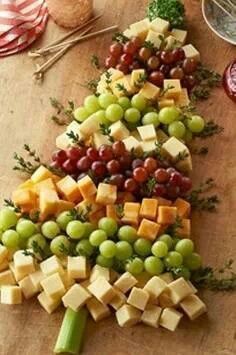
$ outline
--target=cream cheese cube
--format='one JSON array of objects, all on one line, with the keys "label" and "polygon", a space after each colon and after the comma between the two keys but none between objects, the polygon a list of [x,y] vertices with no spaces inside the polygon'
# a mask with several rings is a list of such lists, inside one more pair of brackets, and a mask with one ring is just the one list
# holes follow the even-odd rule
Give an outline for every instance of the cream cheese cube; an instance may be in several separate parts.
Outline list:
[{"label": "cream cheese cube", "polygon": [[98,149],[100,146],[105,144],[106,145],[110,145],[112,144],[108,137],[104,135],[99,132],[95,132],[93,135],[93,143],[95,148]]},{"label": "cream cheese cube", "polygon": [[49,276],[41,281],[41,285],[47,296],[53,298],[53,299],[57,299],[61,297],[65,294],[66,290],[62,280],[58,272],[54,274]]},{"label": "cream cheese cube", "polygon": [[157,276],[153,276],[147,283],[144,288],[145,291],[147,291],[150,297],[150,300],[154,300],[159,297],[159,296],[167,287],[167,283]]},{"label": "cream cheese cube", "polygon": [[80,132],[82,133],[83,137],[89,137],[95,133],[96,132],[100,130],[100,122],[96,114],[96,113],[90,116],[84,121],[81,123],[80,128]]},{"label": "cream cheese cube", "polygon": [[178,99],[182,91],[181,83],[180,80],[176,79],[165,79],[164,81],[164,85],[165,97],[168,98],[173,98],[174,100]]},{"label": "cream cheese cube", "polygon": [[142,88],[139,92],[139,94],[145,97],[146,99],[155,101],[156,100],[160,93],[160,88],[149,82],[146,82]]},{"label": "cream cheese cube", "polygon": [[167,272],[165,273],[164,273],[160,275],[159,274],[159,278],[166,282],[167,284],[171,283],[174,279],[172,274],[171,272]]},{"label": "cream cheese cube", "polygon": [[156,133],[155,126],[152,124],[147,125],[138,127],[137,128],[137,129],[140,135],[142,140],[145,141],[151,140],[155,139],[156,141]]},{"label": "cream cheese cube", "polygon": [[128,137],[129,137],[130,133],[129,131],[123,123],[120,120],[116,122],[109,126],[110,131],[110,135],[116,140],[122,140]]},{"label": "cream cheese cube", "polygon": [[116,289],[115,288],[115,292],[116,294],[109,304],[110,306],[116,310],[117,310],[126,303],[127,299],[127,298],[120,290]]},{"label": "cream cheese cube", "polygon": [[156,147],[157,139],[151,139],[153,140],[142,141],[140,144],[143,151],[144,152],[149,152],[156,149]]},{"label": "cream cheese cube", "polygon": [[0,264],[7,258],[8,254],[8,249],[4,246],[0,244]]},{"label": "cream cheese cube", "polygon": [[33,283],[31,278],[29,277],[31,276],[27,276],[24,278],[18,283],[20,287],[25,298],[28,299],[34,296],[38,291],[38,290]]},{"label": "cream cheese cube", "polygon": [[175,331],[183,315],[179,312],[176,310],[172,308],[165,308],[162,313],[160,318],[160,322],[159,322],[161,326],[171,331]]},{"label": "cream cheese cube", "polygon": [[57,309],[61,302],[61,300],[60,298],[56,299],[54,299],[48,296],[45,292],[41,292],[37,297],[38,300],[41,306],[50,314]]},{"label": "cream cheese cube", "polygon": [[110,272],[108,268],[105,268],[97,264],[92,268],[90,275],[90,280],[89,278],[90,283],[91,283],[100,277],[101,277],[105,278],[109,283],[110,279]]},{"label": "cream cheese cube", "polygon": [[146,307],[149,300],[149,294],[146,290],[135,287],[133,287],[131,291],[127,300],[127,303],[133,306],[134,307],[139,309],[143,311]]},{"label": "cream cheese cube", "polygon": [[182,49],[183,49],[185,53],[185,57],[189,59],[193,59],[199,62],[200,62],[200,54],[198,50],[191,44],[188,44],[182,47]]},{"label": "cream cheese cube", "polygon": [[103,183],[99,183],[97,191],[96,202],[97,203],[102,205],[113,204],[116,202],[117,196],[117,187],[114,185]]},{"label": "cream cheese cube", "polygon": [[40,263],[40,267],[43,273],[48,276],[53,274],[55,273],[64,274],[64,270],[61,264],[59,258],[58,260],[57,256],[54,255]]},{"label": "cream cheese cube", "polygon": [[201,301],[199,297],[193,294],[188,296],[180,303],[180,306],[187,315],[191,320],[194,320],[207,311],[206,305]]},{"label": "cream cheese cube", "polygon": [[179,42],[178,44],[178,42],[174,36],[170,35],[169,36],[165,38],[165,50],[172,50],[177,47],[181,45]]},{"label": "cream cheese cube", "polygon": [[147,307],[142,314],[141,319],[142,322],[147,325],[156,328],[158,328],[159,324],[159,321],[162,310],[161,308],[155,305],[148,305]]},{"label": "cream cheese cube", "polygon": [[68,264],[67,268],[68,276],[72,279],[86,279],[88,275],[88,267],[86,259],[86,257],[82,256],[73,256],[75,257],[68,256]]},{"label": "cream cheese cube", "polygon": [[18,250],[20,251],[16,251],[13,257],[14,262],[14,266],[18,273],[24,274],[24,276],[26,276],[35,271],[35,266],[33,257],[30,255],[24,255],[24,251],[22,250]]},{"label": "cream cheese cube", "polygon": [[116,317],[118,324],[122,327],[130,327],[136,324],[140,321],[141,317],[141,311],[131,305],[125,304],[117,311],[116,312]]},{"label": "cream cheese cube", "polygon": [[187,31],[173,28],[171,32],[171,35],[174,36],[175,39],[182,45],[184,45],[186,41],[187,37]]},{"label": "cream cheese cube", "polygon": [[143,86],[145,81],[147,81],[143,79],[146,77],[146,71],[143,69],[136,69],[132,71],[131,76],[131,84],[134,88],[135,87],[139,88]]},{"label": "cream cheese cube", "polygon": [[15,279],[11,270],[7,270],[0,273],[0,287],[4,285],[15,285],[16,283]]},{"label": "cream cheese cube", "polygon": [[124,145],[125,143],[126,150],[131,151],[132,149],[136,149],[140,147],[140,142],[132,136],[129,136],[129,137],[123,140]]},{"label": "cream cheese cube", "polygon": [[181,277],[172,282],[168,285],[168,288],[170,291],[171,298],[174,304],[178,304],[185,298],[191,294],[193,294],[193,290],[186,281],[183,277]]},{"label": "cream cheese cube", "polygon": [[5,286],[1,287],[1,304],[7,304],[12,305],[21,304],[22,302],[22,295],[21,290],[19,286]]},{"label": "cream cheese cube", "polygon": [[109,316],[110,316],[111,313],[109,307],[100,302],[95,298],[92,298],[88,300],[86,304],[90,314],[94,320],[96,322],[97,322]]},{"label": "cream cheese cube", "polygon": [[46,275],[40,270],[36,270],[35,272],[29,275],[29,279],[30,278],[32,283],[37,291],[38,292],[40,292],[42,289],[41,285],[41,281],[46,278]]},{"label": "cream cheese cube", "polygon": [[131,273],[127,272],[124,272],[114,284],[114,286],[120,290],[121,292],[125,293],[129,291],[132,287],[136,285],[138,281],[137,280]]},{"label": "cream cheese cube", "polygon": [[150,27],[151,29],[157,32],[164,34],[168,31],[170,25],[169,22],[159,17],[155,18],[152,22],[151,20]]},{"label": "cream cheese cube", "polygon": [[103,277],[100,277],[94,281],[88,286],[88,290],[101,302],[104,304],[108,304],[115,296],[116,294],[114,289],[107,280]]},{"label": "cream cheese cube", "polygon": [[147,36],[145,40],[147,42],[151,42],[156,49],[159,49],[160,48],[164,38],[163,34],[156,32],[152,30],[149,30]]},{"label": "cream cheese cube", "polygon": [[65,307],[69,307],[70,308],[76,312],[82,307],[91,296],[86,290],[86,289],[81,286],[82,285],[74,284],[66,293],[62,298],[62,301]]},{"label": "cream cheese cube", "polygon": [[143,40],[144,40],[146,36],[150,26],[150,22],[148,18],[146,18],[138,22],[134,23],[130,25],[130,29],[132,32],[134,36],[138,36],[139,37]]}]

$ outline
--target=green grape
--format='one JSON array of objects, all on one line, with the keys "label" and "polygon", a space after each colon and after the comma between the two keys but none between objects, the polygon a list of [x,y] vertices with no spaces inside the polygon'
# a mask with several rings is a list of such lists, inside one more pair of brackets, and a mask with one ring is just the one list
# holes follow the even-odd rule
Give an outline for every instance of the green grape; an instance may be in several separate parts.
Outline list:
[{"label": "green grape", "polygon": [[110,105],[116,103],[117,101],[117,100],[116,96],[110,93],[104,93],[100,95],[98,99],[100,105],[103,109],[107,109]]},{"label": "green grape", "polygon": [[157,241],[152,245],[152,249],[151,250],[153,255],[157,257],[161,258],[165,257],[168,253],[168,248],[167,244],[163,241]]},{"label": "green grape", "polygon": [[194,247],[194,243],[189,239],[183,239],[178,241],[175,247],[175,250],[180,253],[183,257],[185,257],[193,253]]},{"label": "green grape", "polygon": [[134,275],[138,275],[142,273],[144,268],[144,265],[142,259],[138,258],[140,257],[135,257],[134,259],[128,260],[125,266],[126,271],[127,271]]},{"label": "green grape", "polygon": [[186,267],[182,266],[180,267],[179,267],[174,270],[174,274],[176,278],[182,277],[187,280],[189,280],[191,276],[191,273]]},{"label": "green grape", "polygon": [[102,255],[98,255],[96,259],[96,264],[100,265],[101,267],[110,268],[113,266],[114,260],[115,259],[110,258],[106,258]]},{"label": "green grape", "polygon": [[168,128],[168,132],[170,136],[173,136],[177,138],[178,139],[182,139],[185,135],[186,129],[184,124],[180,121],[176,121],[172,123],[171,123]]},{"label": "green grape", "polygon": [[17,216],[15,212],[9,208],[4,208],[0,210],[0,228],[2,231],[6,231],[8,229],[13,227],[17,224],[17,220],[18,220]]},{"label": "green grape", "polygon": [[89,238],[90,234],[95,230],[95,226],[91,223],[90,222],[86,222],[84,223],[85,231],[83,237],[84,238]]},{"label": "green grape", "polygon": [[157,127],[160,125],[159,119],[158,117],[159,117],[157,113],[155,112],[148,112],[150,113],[146,113],[143,117],[142,120],[142,124],[145,125],[153,124],[156,128]]},{"label": "green grape", "polygon": [[118,121],[122,119],[124,115],[124,112],[121,106],[117,104],[111,104],[106,110],[106,117],[109,121],[114,122]]},{"label": "green grape", "polygon": [[172,252],[169,252],[165,259],[165,263],[167,267],[180,267],[183,263],[183,258],[181,254],[175,251],[170,251]]},{"label": "green grape", "polygon": [[52,240],[50,244],[50,248],[52,253],[58,256],[64,256],[69,254],[70,250],[71,243],[65,235],[59,235]]},{"label": "green grape", "polygon": [[187,143],[192,141],[193,137],[193,136],[192,132],[188,129],[186,129],[185,134],[183,138],[183,140]]},{"label": "green grape", "polygon": [[90,242],[92,246],[97,247],[104,241],[107,239],[107,233],[106,235],[105,231],[99,229],[94,231],[93,231],[90,236],[89,238],[89,242]]},{"label": "green grape", "polygon": [[144,115],[148,113],[153,112],[158,113],[158,112],[157,108],[156,108],[152,106],[148,106],[147,108],[146,106],[146,110],[145,108],[143,112]]},{"label": "green grape", "polygon": [[3,231],[3,230],[0,230],[0,240],[1,242]]},{"label": "green grape", "polygon": [[[58,225],[55,221],[48,221],[44,223],[43,224],[41,228],[42,233],[46,238],[51,239],[55,238],[60,232],[60,229]],[[71,223],[70,221],[69,223]]]},{"label": "green grape", "polygon": [[19,245],[20,240],[20,236],[19,235],[16,231],[9,229],[10,230],[6,230],[2,235],[2,241],[3,245],[10,249],[17,249]]},{"label": "green grape", "polygon": [[162,241],[167,244],[168,248],[169,251],[173,246],[173,240],[171,236],[167,234],[164,234],[162,235],[157,239],[160,241]]},{"label": "green grape", "polygon": [[63,211],[65,212],[61,212],[58,216],[56,220],[57,223],[61,230],[65,231],[68,224],[70,222],[74,219],[72,215],[69,211]]},{"label": "green grape", "polygon": [[50,245],[47,243],[46,242],[46,246],[44,250],[45,257],[48,258],[54,254],[51,252]]},{"label": "green grape", "polygon": [[141,117],[141,114],[139,110],[135,108],[130,108],[125,111],[125,117],[124,117],[127,122],[130,123],[135,123],[139,121]]},{"label": "green grape", "polygon": [[98,98],[94,95],[90,95],[86,97],[84,101],[84,106],[86,110],[87,110],[90,115],[96,112],[101,108],[99,104]]},{"label": "green grape", "polygon": [[134,251],[140,256],[146,257],[147,256],[151,254],[151,250],[152,246],[151,242],[149,240],[142,238],[138,238],[134,243]]},{"label": "green grape", "polygon": [[106,240],[100,244],[99,249],[100,252],[102,256],[104,256],[106,258],[113,258],[116,254],[116,243],[111,240]]},{"label": "green grape", "polygon": [[184,264],[190,271],[194,271],[199,269],[200,268],[202,264],[202,260],[200,255],[196,253],[193,253],[184,258]]},{"label": "green grape", "polygon": [[76,246],[76,251],[78,255],[83,255],[81,256],[89,257],[93,254],[94,250],[94,248],[91,244],[88,239],[81,239]]},{"label": "green grape", "polygon": [[159,113],[159,121],[164,124],[169,124],[173,122],[178,119],[180,115],[180,111],[175,107],[165,107],[161,109]]},{"label": "green grape", "polygon": [[130,258],[133,254],[133,250],[131,245],[126,241],[120,241],[116,243],[116,259],[120,261],[123,261]]},{"label": "green grape", "polygon": [[73,114],[75,118],[78,122],[82,122],[86,120],[90,115],[90,114],[85,107],[78,107],[73,113]]},{"label": "green grape", "polygon": [[112,237],[117,232],[118,228],[117,222],[113,219],[108,217],[103,217],[103,218],[99,220],[98,227],[100,229],[105,231],[108,237]]},{"label": "green grape", "polygon": [[68,223],[66,230],[66,232],[70,238],[75,239],[80,239],[84,237],[85,231],[85,227],[83,223],[79,221],[75,220],[77,221],[72,221]]},{"label": "green grape", "polygon": [[164,265],[162,261],[162,260],[155,256],[149,256],[149,257],[145,259],[144,264],[145,271],[152,275],[160,275],[164,270]]},{"label": "green grape", "polygon": [[193,133],[198,133],[202,132],[205,126],[205,122],[203,118],[201,116],[195,115],[188,119],[188,121],[187,122],[189,130]]},{"label": "green grape", "polygon": [[38,233],[34,235],[27,240],[27,248],[33,248],[34,243],[38,243],[37,244],[42,250],[44,250],[44,247],[45,249],[47,243],[46,240],[42,234]]},{"label": "green grape", "polygon": [[123,226],[119,229],[118,234],[118,238],[122,241],[126,241],[131,244],[134,243],[137,238],[137,232],[135,228],[127,225],[128,226]]},{"label": "green grape", "polygon": [[131,102],[132,107],[138,109],[139,111],[143,111],[146,107],[147,106],[147,102],[146,98],[139,94],[137,94],[132,97]]},{"label": "green grape", "polygon": [[125,96],[121,97],[118,99],[118,104],[122,107],[124,111],[131,107],[131,103],[129,98],[127,97],[123,97]]},{"label": "green grape", "polygon": [[108,126],[112,123],[106,118],[106,111],[104,110],[100,110],[96,112],[95,115],[100,124],[106,124],[104,125]]},{"label": "green grape", "polygon": [[37,232],[36,226],[35,225],[32,221],[28,220],[23,220],[19,222],[18,222],[16,226],[16,230],[18,234],[19,234],[21,238],[26,239],[27,239]]}]

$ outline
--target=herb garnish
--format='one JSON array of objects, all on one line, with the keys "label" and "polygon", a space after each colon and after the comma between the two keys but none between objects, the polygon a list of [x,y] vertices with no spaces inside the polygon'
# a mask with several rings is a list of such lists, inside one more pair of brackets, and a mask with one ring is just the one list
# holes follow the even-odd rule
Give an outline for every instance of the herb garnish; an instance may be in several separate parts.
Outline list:
[{"label": "herb garnish", "polygon": [[112,38],[112,40],[123,44],[129,41],[129,38],[124,35],[123,33],[119,32],[118,32],[114,34]]},{"label": "herb garnish", "polygon": [[154,43],[150,41],[147,41],[147,40],[143,43],[143,47],[153,50],[154,50],[155,46],[154,48]]},{"label": "herb garnish", "polygon": [[198,137],[205,138],[210,137],[216,134],[220,134],[224,129],[224,128],[216,123],[212,120],[211,120],[206,123],[204,128],[202,132],[194,135]]},{"label": "herb garnish", "polygon": [[78,220],[82,222],[87,222],[88,220],[89,215],[92,210],[92,206],[91,205],[87,205],[89,206],[86,206],[86,210],[85,211],[81,209],[81,210],[75,208],[67,212],[71,215],[70,216],[75,220]]},{"label": "herb garnish", "polygon": [[147,181],[145,185],[144,186],[145,193],[146,193],[148,197],[152,196],[152,194],[154,190],[155,184],[156,186],[156,182],[155,178],[151,177],[147,180]]},{"label": "herb garnish", "polygon": [[179,152],[179,153],[176,159],[175,163],[177,163],[184,160],[189,157],[189,153],[186,151],[182,151],[184,152]]},{"label": "herb garnish", "polygon": [[99,59],[97,55],[94,54],[92,55],[90,60],[92,65],[94,68],[99,70],[100,68],[100,64]]},{"label": "herb garnish", "polygon": [[36,256],[37,258],[37,254],[41,259],[44,259],[46,256],[44,251],[36,241],[34,241],[36,240],[32,241],[32,243],[31,247],[33,251],[32,253],[31,250],[27,249],[24,250],[23,253],[25,256],[31,256],[35,258]]},{"label": "herb garnish", "polygon": [[117,204],[116,207],[116,212],[118,217],[121,218],[124,216],[124,208],[123,204]]},{"label": "herb garnish", "polygon": [[210,92],[212,88],[219,86],[221,82],[221,75],[214,71],[207,68],[202,65],[199,65],[197,69],[193,75],[196,80],[197,84],[193,89],[191,93],[191,100],[195,101],[199,99],[206,99],[210,96]]},{"label": "herb garnish", "polygon": [[124,95],[127,96],[129,95],[129,93],[127,89],[125,88],[124,84],[118,83],[117,82],[116,87],[119,91],[123,92]]},{"label": "herb garnish", "polygon": [[208,178],[207,180],[199,185],[199,187],[191,191],[190,195],[189,195],[185,198],[188,200],[192,207],[199,211],[205,211],[214,212],[216,211],[216,207],[217,205],[220,201],[217,195],[213,195],[204,197],[205,196],[201,197],[201,196],[215,186],[214,180],[212,178]]},{"label": "herb garnish", "polygon": [[16,162],[16,164],[13,168],[13,170],[21,171],[21,172],[32,175],[38,168],[42,163],[39,157],[36,153],[36,151],[31,149],[29,146],[30,145],[25,144],[23,148],[25,150],[32,161],[32,162],[29,160],[25,160],[25,158],[19,155],[15,152],[13,156],[13,158]]},{"label": "herb garnish", "polygon": [[175,222],[167,228],[166,232],[172,236],[175,236],[177,233],[178,229],[183,227],[182,223],[182,219],[178,216],[177,215]]},{"label": "herb garnish", "polygon": [[103,135],[107,136],[110,142],[113,143],[114,141],[113,135],[112,137],[111,134],[111,129],[105,124],[100,124],[100,130]]},{"label": "herb garnish", "polygon": [[4,206],[12,208],[14,211],[14,212],[19,213],[21,212],[21,209],[15,205],[13,201],[10,199],[4,199]]},{"label": "herb garnish", "polygon": [[134,82],[135,87],[139,88],[142,87],[147,80],[148,77],[146,73],[142,74],[140,74],[138,78],[135,82],[135,84]]},{"label": "herb garnish", "polygon": [[72,130],[69,132],[65,134],[71,139],[72,143],[77,145],[80,146],[84,146],[84,141],[81,139],[80,138],[78,134],[73,132]]},{"label": "herb garnish", "polygon": [[167,87],[165,89],[163,88],[160,93],[159,97],[161,97],[165,96],[166,93],[170,90],[174,88],[175,87],[171,85],[167,85]]},{"label": "herb garnish", "polygon": [[52,107],[56,109],[56,115],[51,116],[51,120],[52,120],[57,124],[61,126],[68,125],[68,123],[69,123],[74,120],[74,116],[73,114],[75,107],[75,105],[73,101],[69,100],[68,103],[68,107],[66,107],[55,98],[50,97],[50,102],[52,106]]},{"label": "herb garnish", "polygon": [[151,21],[159,17],[166,20],[170,22],[172,28],[182,28],[184,27],[185,19],[185,9],[183,4],[178,0],[154,0],[149,3],[147,10],[148,16]]},{"label": "herb garnish", "polygon": [[94,94],[98,93],[97,92],[97,89],[99,81],[99,79],[93,79],[89,81],[84,84],[78,84],[81,86],[86,88]]},{"label": "herb garnish", "polygon": [[191,153],[195,155],[205,156],[207,155],[209,151],[208,147],[202,146],[204,147],[197,148],[193,148],[191,149]]}]

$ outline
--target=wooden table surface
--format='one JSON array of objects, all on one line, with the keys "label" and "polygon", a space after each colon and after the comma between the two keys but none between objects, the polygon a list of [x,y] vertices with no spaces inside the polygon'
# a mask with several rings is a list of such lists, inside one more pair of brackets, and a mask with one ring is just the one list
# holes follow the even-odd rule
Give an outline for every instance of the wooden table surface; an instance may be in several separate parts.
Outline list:
[{"label": "wooden table surface", "polygon": [[[62,129],[51,122],[50,117],[52,110],[49,103],[49,97],[53,96],[65,102],[69,99],[74,99],[79,105],[88,92],[79,85],[85,81],[97,76],[96,70],[91,68],[90,57],[94,52],[103,59],[110,43],[110,34],[75,47],[49,71],[42,86],[37,85],[32,81],[33,61],[24,53],[0,60],[0,199],[10,197],[11,192],[20,181],[20,176],[11,170],[13,163],[12,156],[15,151],[22,152],[21,148],[25,142],[36,148],[46,161],[55,147],[55,138]],[[206,355],[232,355],[236,353],[235,341],[236,337],[236,298],[234,293],[218,293],[204,292],[202,295],[208,306],[209,313],[193,323],[185,319],[174,334],[162,329],[153,329],[141,325],[130,329],[119,328],[113,317],[98,324],[89,321],[83,354],[90,355]],[[221,266],[225,260],[235,256],[236,246],[236,174],[235,105],[227,98],[222,89],[216,89],[208,101],[199,104],[199,111],[207,117],[215,120],[225,128],[223,134],[202,142],[209,147],[209,153],[205,158],[194,157],[194,182],[202,181],[207,177],[212,177],[216,180],[218,192],[222,200],[217,214],[193,214],[193,237],[205,262],[214,266]],[[0,355],[47,355],[52,353],[63,315],[63,311],[58,311],[50,316],[38,305],[35,300],[20,306],[0,306]],[[198,0],[186,0],[188,20],[189,38],[200,50],[203,62],[222,72],[227,63],[236,57],[236,48],[216,37],[207,27],[203,20]],[[117,23],[123,30],[131,23],[144,17],[147,0],[96,0],[96,9],[104,9],[104,15],[96,26],[100,28]],[[34,46],[40,46],[58,37],[62,30],[50,21],[45,34]]]}]

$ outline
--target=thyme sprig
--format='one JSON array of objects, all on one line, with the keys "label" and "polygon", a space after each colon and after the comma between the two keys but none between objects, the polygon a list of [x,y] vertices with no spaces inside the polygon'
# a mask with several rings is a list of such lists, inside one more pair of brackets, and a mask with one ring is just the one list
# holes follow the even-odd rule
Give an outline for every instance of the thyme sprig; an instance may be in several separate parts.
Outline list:
[{"label": "thyme sprig", "polygon": [[117,32],[113,35],[112,40],[123,44],[129,41],[129,38],[124,35],[124,34],[120,32]]},{"label": "thyme sprig", "polygon": [[211,89],[220,85],[221,81],[221,75],[214,71],[209,69],[203,65],[199,65],[197,69],[194,74],[197,84],[194,88],[191,93],[191,100],[195,101],[203,99],[207,99],[210,95]]},{"label": "thyme sprig", "polygon": [[84,142],[79,136],[79,135],[71,130],[71,131],[66,133],[66,134],[69,138],[73,144],[75,144],[79,146],[84,146]]},{"label": "thyme sprig", "polygon": [[141,88],[147,80],[148,77],[146,73],[142,74],[140,74],[138,78],[135,82],[134,84],[136,86],[134,87]]},{"label": "thyme sprig", "polygon": [[86,206],[86,210],[85,211],[81,209],[75,209],[75,208],[69,211],[68,212],[73,219],[74,220],[78,220],[82,222],[87,222],[88,220],[89,215],[92,210],[92,206],[91,205],[87,205],[89,206]]},{"label": "thyme sprig", "polygon": [[203,138],[207,138],[220,133],[223,132],[224,128],[216,123],[212,120],[211,120],[206,123],[204,128],[202,132],[195,135],[195,136]]},{"label": "thyme sprig", "polygon": [[116,85],[117,90],[121,91],[126,96],[130,95],[129,94],[128,90],[125,88],[124,84],[118,83]]},{"label": "thyme sprig", "polygon": [[118,217],[121,218],[124,216],[124,208],[123,204],[117,204],[116,207],[116,212]]},{"label": "thyme sprig", "polygon": [[[32,157],[33,158],[33,162],[30,161],[30,160],[26,160],[23,156],[21,156],[15,152],[13,156],[13,158],[15,161],[16,162],[14,166],[13,165],[13,170],[18,171],[31,175],[34,173],[41,164],[40,158],[35,154],[35,156],[30,155],[29,156],[31,160]],[[29,154],[29,149],[28,151],[29,147],[28,145],[24,145],[24,150]],[[34,152],[32,151],[30,150],[30,152]],[[27,146],[27,150],[26,148]],[[36,159],[35,157],[36,155]]]},{"label": "thyme sprig", "polygon": [[111,137],[111,129],[105,124],[100,124],[100,131],[103,135],[107,136],[108,140],[112,143],[114,142],[114,139],[112,135]]},{"label": "thyme sprig", "polygon": [[182,151],[184,152],[180,152],[177,156],[175,163],[177,163],[184,160],[189,157],[189,155],[188,151]]},{"label": "thyme sprig", "polygon": [[34,240],[32,243],[31,247],[33,251],[33,253],[31,250],[27,249],[24,250],[23,253],[25,256],[31,256],[35,258],[37,258],[38,255],[41,259],[44,259],[46,256],[44,251],[36,241]]},{"label": "thyme sprig", "polygon": [[196,155],[205,156],[207,155],[209,151],[208,147],[203,146],[198,148],[196,147],[197,148],[192,148],[191,151],[192,154]]},{"label": "thyme sprig", "polygon": [[20,213],[21,211],[21,210],[18,206],[17,207],[11,199],[4,199],[4,206],[12,208],[16,213]]},{"label": "thyme sprig", "polygon": [[66,107],[60,102],[55,98],[50,97],[50,102],[52,107],[56,110],[56,114],[51,116],[51,120],[52,120],[57,124],[61,126],[68,125],[68,123],[69,123],[74,120],[74,116],[73,114],[75,107],[75,105],[73,101],[69,100],[68,102],[68,106]]},{"label": "thyme sprig", "polygon": [[147,181],[145,185],[144,184],[144,189],[146,194],[148,197],[152,196],[156,182],[155,178],[151,177],[147,180]]},{"label": "thyme sprig", "polygon": [[97,55],[94,54],[92,55],[90,60],[93,67],[98,70],[100,69],[100,64],[99,59]]},{"label": "thyme sprig", "polygon": [[175,87],[171,85],[167,85],[167,87],[165,89],[163,88],[160,93],[159,97],[161,97],[165,96],[168,91],[174,88]]},{"label": "thyme sprig", "polygon": [[155,46],[154,48],[154,43],[150,41],[146,40],[143,44],[143,47],[153,50],[154,50]]},{"label": "thyme sprig", "polygon": [[183,225],[182,224],[182,219],[178,216],[177,215],[175,222],[167,228],[166,232],[172,236],[178,235],[177,234],[177,232],[180,227],[181,229]]},{"label": "thyme sprig", "polygon": [[214,180],[211,177],[204,182],[199,185],[199,187],[191,191],[190,195],[186,197],[189,202],[193,208],[199,211],[204,211],[215,212],[217,204],[219,204],[220,200],[216,194],[209,196],[201,196],[215,186]]},{"label": "thyme sprig", "polygon": [[97,89],[99,81],[99,79],[92,79],[88,81],[84,84],[78,84],[82,87],[86,88],[91,92],[94,94],[97,94]]}]

